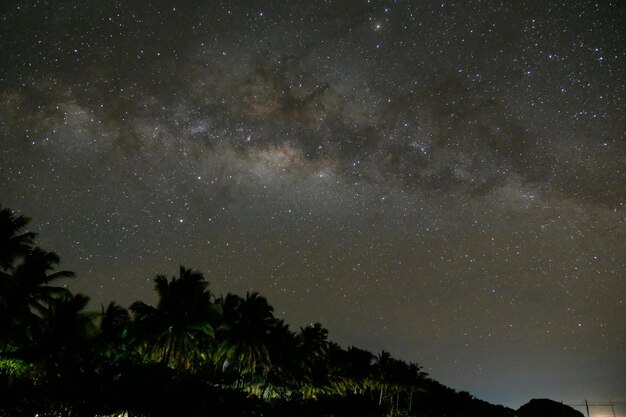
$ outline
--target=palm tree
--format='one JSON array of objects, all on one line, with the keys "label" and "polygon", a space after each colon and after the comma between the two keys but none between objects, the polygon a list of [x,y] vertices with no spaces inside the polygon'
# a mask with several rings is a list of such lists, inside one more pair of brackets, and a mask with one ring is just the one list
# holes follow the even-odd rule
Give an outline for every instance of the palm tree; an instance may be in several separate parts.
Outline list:
[{"label": "palm tree", "polygon": [[300,341],[296,334],[290,330],[288,325],[284,323],[284,320],[276,320],[270,329],[268,337],[269,366],[265,376],[264,384],[261,393],[262,399],[269,384],[290,388],[294,387],[305,382],[306,374],[304,371],[304,364]]},{"label": "palm tree", "polygon": [[63,287],[49,285],[54,281],[74,277],[74,273],[70,271],[63,271],[51,272],[60,262],[59,256],[52,252],[47,252],[39,248],[34,248],[27,253],[21,262],[8,273],[3,273],[0,277],[0,297],[3,301],[1,305],[2,319],[0,326],[3,335],[7,338],[21,339],[23,343],[25,334],[31,330],[40,316],[46,313],[48,304],[54,299],[66,295],[68,290]]},{"label": "palm tree", "polygon": [[407,381],[406,385],[409,390],[409,395],[408,412],[411,413],[413,404],[413,396],[415,391],[424,391],[424,385],[428,377],[428,373],[422,371],[422,367],[416,363],[411,362],[408,366],[407,375]]},{"label": "palm tree", "polygon": [[427,374],[421,371],[421,367],[414,363],[407,363],[401,360],[394,358],[387,352],[383,350],[375,359],[376,378],[374,384],[378,386],[379,392],[378,405],[382,405],[385,391],[389,392],[388,396],[391,412],[399,410],[400,394],[408,395],[407,404],[407,408],[409,412],[412,407],[412,403],[413,393],[424,379]]},{"label": "palm tree", "polygon": [[42,315],[37,321],[37,327],[33,329],[31,336],[31,343],[25,350],[27,354],[31,355],[34,359],[42,361],[46,374],[51,377],[59,377],[62,370],[76,367],[77,359],[86,351],[87,341],[95,334],[96,328],[92,321],[94,314],[83,312],[89,301],[89,297],[79,293],[74,295],[67,291],[62,296],[50,300],[47,305]]},{"label": "palm tree", "polygon": [[31,232],[22,232],[30,220],[27,216],[16,216],[11,210],[0,206],[0,268],[7,270],[12,269],[14,261],[18,258],[27,255],[32,248],[33,241],[36,235]]},{"label": "palm tree", "polygon": [[99,327],[100,333],[97,338],[97,347],[100,354],[105,358],[114,360],[118,360],[128,353],[129,343],[129,330],[132,322],[128,310],[120,306],[114,302],[110,302],[106,308],[102,305]]},{"label": "palm tree", "polygon": [[216,365],[223,370],[233,367],[238,370],[239,376],[237,386],[244,376],[266,375],[270,365],[270,358],[268,348],[270,331],[276,320],[273,315],[273,309],[268,303],[266,299],[255,292],[251,293],[247,292],[245,298],[229,293],[226,297],[219,298],[218,303],[222,307],[223,321],[218,330],[218,344],[214,359]]},{"label": "palm tree", "polygon": [[151,355],[165,365],[186,368],[193,368],[205,355],[205,351],[214,337],[213,322],[217,311],[211,300],[212,294],[207,288],[209,284],[202,274],[180,266],[179,278],[173,277],[169,282],[164,275],[158,275],[155,279],[155,289],[159,298],[157,307],[150,306],[140,301],[133,303],[130,308],[133,313],[139,336],[145,340]]},{"label": "palm tree", "polygon": [[335,343],[329,343],[329,355],[331,382],[335,392],[341,395],[351,392],[355,394],[363,394],[369,387],[373,370],[372,363],[374,356],[371,352],[357,348],[352,346],[345,350],[340,347]]},{"label": "palm tree", "polygon": [[64,295],[67,291],[66,287],[53,286],[49,285],[51,282],[76,276],[73,272],[64,270],[51,273],[60,262],[59,256],[52,252],[48,252],[40,248],[33,248],[24,258],[23,262],[14,269],[12,276],[15,283],[18,294],[13,294],[18,296],[20,301],[25,303],[32,309],[39,311],[43,311],[46,303],[56,296]]},{"label": "palm tree", "polygon": [[114,302],[110,302],[106,309],[102,305],[101,318],[99,326],[100,330],[103,334],[108,334],[117,336],[126,331],[128,325],[130,321],[129,311]]},{"label": "palm tree", "polygon": [[301,348],[305,354],[309,363],[313,364],[320,361],[326,360],[328,352],[328,330],[324,328],[320,323],[315,323],[315,324],[301,328],[298,336],[301,342],[302,348]]},{"label": "palm tree", "polygon": [[329,350],[328,356],[329,360],[329,372],[330,388],[334,394],[344,395],[351,392],[355,394],[359,393],[361,394],[370,388],[373,370],[372,363],[374,356],[371,352],[351,346],[346,351],[333,341],[328,344]]},{"label": "palm tree", "polygon": [[304,371],[306,376],[305,380],[306,384],[303,388],[303,393],[307,398],[315,397],[316,393],[329,383],[329,351],[328,332],[319,322],[315,324],[301,328],[298,337],[300,344],[299,348],[302,359]]},{"label": "palm tree", "polygon": [[390,353],[384,350],[376,356],[375,360],[375,364],[377,376],[377,381],[376,381],[379,386],[379,395],[378,406],[382,405],[384,390],[388,387],[390,380],[390,368],[392,359]]},{"label": "palm tree", "polygon": [[15,304],[14,283],[10,271],[14,268],[14,263],[19,257],[24,256],[31,250],[35,234],[31,232],[22,232],[30,220],[24,216],[17,216],[9,209],[0,207],[0,336],[0,345],[6,343],[10,332],[9,329],[13,322],[14,313],[12,310]]}]

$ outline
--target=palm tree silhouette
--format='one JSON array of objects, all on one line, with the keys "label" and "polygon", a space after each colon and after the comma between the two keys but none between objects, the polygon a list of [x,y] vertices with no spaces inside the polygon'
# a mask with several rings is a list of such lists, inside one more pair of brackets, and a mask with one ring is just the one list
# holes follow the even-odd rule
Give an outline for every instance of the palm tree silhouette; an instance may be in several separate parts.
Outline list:
[{"label": "palm tree silhouette", "polygon": [[129,307],[133,313],[139,335],[147,342],[149,352],[162,363],[168,366],[187,368],[194,368],[205,355],[205,350],[210,344],[214,336],[214,330],[212,324],[217,311],[211,300],[212,296],[211,292],[207,289],[209,284],[202,274],[180,266],[179,278],[173,277],[169,282],[164,275],[158,275],[155,279],[155,289],[159,298],[157,307],[150,306],[140,301],[134,303]]},{"label": "palm tree silhouette", "polygon": [[85,353],[88,340],[96,333],[96,328],[93,322],[93,314],[84,311],[89,301],[89,297],[80,293],[73,295],[69,291],[57,298],[51,299],[37,322],[37,326],[32,329],[30,345],[24,349],[27,354],[43,363],[46,374],[50,377],[59,377],[64,370],[76,367],[77,359]]},{"label": "palm tree silhouette", "polygon": [[371,352],[351,346],[346,351],[334,342],[328,343],[329,379],[329,389],[332,393],[342,395],[349,393],[362,394],[370,388],[371,384],[373,371],[372,362],[374,356]]},{"label": "palm tree silhouette", "polygon": [[35,234],[31,232],[24,232],[23,230],[31,220],[24,216],[17,216],[9,209],[0,207],[0,351],[4,351],[4,344],[8,342],[8,338],[15,314],[15,310],[17,303],[15,291],[15,283],[11,273],[14,267],[16,260],[28,254],[32,249]]},{"label": "palm tree silhouette", "polygon": [[390,382],[391,364],[392,359],[390,353],[384,350],[376,356],[375,360],[375,364],[377,380],[376,382],[379,388],[379,398],[378,402],[379,406],[382,404],[384,391],[388,387]]},{"label": "palm tree silhouette", "polygon": [[102,305],[100,316],[99,328],[100,332],[96,339],[98,352],[105,358],[114,361],[123,359],[128,352],[130,339],[129,332],[132,323],[128,310],[119,305],[114,302],[110,302],[106,308]]},{"label": "palm tree silhouette", "polygon": [[23,262],[14,269],[12,276],[18,292],[17,296],[21,302],[25,302],[30,308],[40,312],[45,310],[45,304],[56,296],[64,295],[68,291],[65,287],[48,285],[54,281],[68,278],[72,278],[76,275],[73,272],[64,270],[51,273],[60,262],[59,256],[53,252],[48,252],[40,248],[33,248],[24,258]]},{"label": "palm tree silhouette", "polygon": [[214,359],[216,365],[223,370],[232,367],[238,370],[239,376],[237,386],[244,376],[266,375],[270,365],[270,360],[268,347],[270,331],[276,320],[273,315],[273,309],[268,303],[266,299],[255,292],[251,293],[247,292],[245,298],[230,293],[219,299],[218,303],[222,309],[223,318],[222,323],[218,329],[218,344]]},{"label": "palm tree silhouette", "polygon": [[266,372],[263,387],[261,393],[261,397],[263,398],[269,383],[275,386],[279,386],[287,388],[294,388],[303,383],[306,375],[304,371],[304,364],[300,341],[296,334],[290,330],[288,325],[284,323],[284,320],[276,320],[270,329],[268,337],[269,366]]},{"label": "palm tree silhouette", "polygon": [[407,407],[410,412],[412,405],[413,393],[424,380],[427,374],[421,371],[421,367],[414,363],[407,363],[403,361],[392,357],[389,352],[383,350],[380,354],[376,356],[374,365],[376,370],[373,384],[378,387],[379,391],[378,404],[382,405],[384,398],[384,393],[388,391],[388,398],[392,414],[394,409],[399,411],[400,395],[405,394]]},{"label": "palm tree silhouette", "polygon": [[328,330],[323,327],[320,323],[315,323],[315,324],[301,328],[298,336],[301,342],[302,350],[304,351],[308,362],[313,363],[325,360],[328,353]]},{"label": "palm tree silhouette", "polygon": [[129,311],[114,302],[110,302],[105,309],[102,305],[100,324],[99,325],[100,331],[104,334],[118,335],[125,331],[130,321]]},{"label": "palm tree silhouette", "polygon": [[23,216],[16,216],[11,210],[0,206],[0,267],[4,270],[8,270],[12,269],[13,265],[17,258],[27,255],[32,248],[33,242],[36,235],[31,232],[23,232],[23,230],[31,220],[27,217]]},{"label": "palm tree silhouette", "polygon": [[52,252],[47,252],[39,248],[33,248],[23,258],[22,262],[12,269],[9,273],[3,272],[0,278],[0,292],[2,319],[0,323],[0,328],[5,338],[0,337],[0,342],[7,342],[6,338],[10,338],[19,345],[26,342],[26,336],[37,323],[38,319],[47,311],[48,304],[56,298],[67,294],[68,290],[61,286],[48,285],[54,281],[74,277],[74,273],[70,271],[63,271],[51,272],[60,262],[59,256]]},{"label": "palm tree silhouette", "polygon": [[299,351],[300,349],[302,360],[302,364],[305,375],[303,379],[305,384],[301,389],[305,397],[312,398],[329,383],[329,362],[328,358],[329,352],[328,332],[319,322],[315,324],[301,328],[297,336],[300,342]]}]

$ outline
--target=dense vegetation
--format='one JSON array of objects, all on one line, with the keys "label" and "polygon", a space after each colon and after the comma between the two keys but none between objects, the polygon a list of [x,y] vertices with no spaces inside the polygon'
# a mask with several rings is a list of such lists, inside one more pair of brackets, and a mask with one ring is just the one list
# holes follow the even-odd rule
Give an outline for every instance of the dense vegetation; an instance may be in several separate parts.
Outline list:
[{"label": "dense vegetation", "polygon": [[327,330],[319,323],[293,331],[284,321],[274,317],[272,307],[265,298],[257,293],[217,296],[210,291],[208,282],[201,273],[181,267],[178,276],[169,278],[159,274],[154,280],[158,301],[155,307],[138,300],[127,309],[112,302],[97,313],[86,311],[89,299],[86,295],[71,293],[62,283],[75,274],[57,270],[59,256],[35,246],[35,234],[25,231],[29,219],[0,208],[0,415],[79,416],[112,415],[145,416],[207,416],[211,415],[262,416],[410,416],[509,416],[511,410],[475,399],[467,393],[454,391],[429,378],[419,365],[394,358],[385,350],[376,355],[356,347],[344,348],[329,340]]}]

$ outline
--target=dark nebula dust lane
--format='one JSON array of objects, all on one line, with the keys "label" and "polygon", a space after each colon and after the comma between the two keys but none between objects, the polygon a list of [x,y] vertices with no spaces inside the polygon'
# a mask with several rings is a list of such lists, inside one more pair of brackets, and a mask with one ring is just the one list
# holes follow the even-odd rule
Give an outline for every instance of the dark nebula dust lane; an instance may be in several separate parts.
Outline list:
[{"label": "dark nebula dust lane", "polygon": [[171,2],[15,1],[0,5],[0,204],[30,216],[43,246],[60,254],[65,268],[77,271],[70,288],[90,294],[94,307],[114,299],[125,305],[137,300],[153,301],[153,275],[174,273],[180,264],[206,272],[216,293],[261,291],[292,327],[321,320],[333,339],[418,362],[439,381],[490,401],[516,407],[536,396],[577,403],[584,399],[625,401],[626,233],[625,51],[625,8],[619,2],[379,1],[177,1]]}]

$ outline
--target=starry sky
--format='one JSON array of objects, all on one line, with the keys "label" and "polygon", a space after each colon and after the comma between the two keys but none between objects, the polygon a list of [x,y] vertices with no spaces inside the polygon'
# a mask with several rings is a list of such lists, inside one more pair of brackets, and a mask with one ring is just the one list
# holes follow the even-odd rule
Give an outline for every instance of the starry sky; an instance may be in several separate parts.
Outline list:
[{"label": "starry sky", "polygon": [[[10,0],[0,3],[0,203],[30,216],[41,245],[60,254],[64,267],[79,274],[69,288],[91,295],[94,308],[113,299],[126,306],[137,299],[154,302],[152,278],[158,273],[175,274],[179,264],[205,272],[215,293],[258,291],[268,298],[279,316],[296,327],[320,320],[329,329],[332,340],[418,362],[438,381],[486,400],[516,408],[533,397],[547,397],[567,403],[621,401],[617,412],[626,415],[626,229],[625,6],[617,1],[396,1],[390,0],[326,1],[182,1]],[[595,416],[610,415],[610,408],[595,408]]]}]

